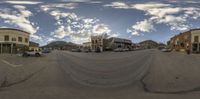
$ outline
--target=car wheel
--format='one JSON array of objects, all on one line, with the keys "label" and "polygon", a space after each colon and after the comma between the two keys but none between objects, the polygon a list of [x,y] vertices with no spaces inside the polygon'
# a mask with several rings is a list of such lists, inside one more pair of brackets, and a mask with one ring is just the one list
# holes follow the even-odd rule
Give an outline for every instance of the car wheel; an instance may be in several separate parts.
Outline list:
[{"label": "car wheel", "polygon": [[28,57],[28,54],[27,53],[23,53],[22,57],[23,56],[24,57]]},{"label": "car wheel", "polygon": [[36,57],[40,57],[41,55],[38,53],[35,54]]}]

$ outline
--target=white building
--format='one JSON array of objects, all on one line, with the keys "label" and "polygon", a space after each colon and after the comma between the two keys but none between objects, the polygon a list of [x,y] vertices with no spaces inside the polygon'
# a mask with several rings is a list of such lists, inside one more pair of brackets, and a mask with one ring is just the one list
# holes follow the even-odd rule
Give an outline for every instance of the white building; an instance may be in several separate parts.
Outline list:
[{"label": "white building", "polygon": [[195,29],[191,31],[191,39],[192,47],[192,51],[198,53],[200,52],[200,29]]},{"label": "white building", "polygon": [[27,32],[21,30],[8,28],[0,28],[0,53],[16,53],[24,50],[28,48],[29,44],[29,35],[31,35]]}]

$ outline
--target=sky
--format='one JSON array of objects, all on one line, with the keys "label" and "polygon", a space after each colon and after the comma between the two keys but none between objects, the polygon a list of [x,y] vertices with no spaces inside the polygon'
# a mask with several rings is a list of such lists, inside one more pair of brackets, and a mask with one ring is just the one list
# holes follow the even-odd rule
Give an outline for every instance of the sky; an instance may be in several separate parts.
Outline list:
[{"label": "sky", "polygon": [[90,36],[95,35],[107,34],[111,37],[117,37],[129,39],[136,43],[146,40],[154,40],[158,42],[166,43],[172,36],[191,29],[200,28],[200,0],[28,0],[14,0],[11,1],[7,0],[0,0],[0,28],[14,28],[23,30],[29,32],[31,40],[35,42],[40,43],[40,45],[44,45],[50,42],[59,40],[60,41],[64,41],[76,43],[81,44],[90,40]]}]

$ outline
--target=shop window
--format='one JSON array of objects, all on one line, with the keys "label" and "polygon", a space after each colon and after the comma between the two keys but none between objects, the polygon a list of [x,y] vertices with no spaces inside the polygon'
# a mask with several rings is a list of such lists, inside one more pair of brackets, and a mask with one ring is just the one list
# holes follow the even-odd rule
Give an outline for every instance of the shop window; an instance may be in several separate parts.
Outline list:
[{"label": "shop window", "polygon": [[25,38],[25,43],[28,43],[28,38]]},{"label": "shop window", "polygon": [[195,36],[194,38],[194,42],[199,42],[199,36]]},{"label": "shop window", "polygon": [[7,35],[4,36],[4,41],[9,41],[9,36]]},{"label": "shop window", "polygon": [[180,43],[181,47],[185,47],[184,43]]},{"label": "shop window", "polygon": [[22,42],[22,37],[18,37],[18,41],[21,42]]}]

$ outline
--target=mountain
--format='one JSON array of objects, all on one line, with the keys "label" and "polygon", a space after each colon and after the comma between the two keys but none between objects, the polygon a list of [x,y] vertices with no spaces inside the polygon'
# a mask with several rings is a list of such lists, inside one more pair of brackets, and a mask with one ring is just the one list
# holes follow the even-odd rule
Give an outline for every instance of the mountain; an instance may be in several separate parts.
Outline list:
[{"label": "mountain", "polygon": [[54,41],[42,47],[43,48],[48,48],[57,49],[68,50],[72,50],[70,49],[80,47],[78,45],[71,42],[59,41]]}]

